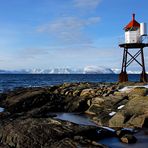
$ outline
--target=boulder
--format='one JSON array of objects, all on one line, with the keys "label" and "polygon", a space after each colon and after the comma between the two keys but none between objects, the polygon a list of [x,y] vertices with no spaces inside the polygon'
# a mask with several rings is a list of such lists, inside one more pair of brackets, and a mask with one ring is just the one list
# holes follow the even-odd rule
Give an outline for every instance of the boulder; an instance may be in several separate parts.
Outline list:
[{"label": "boulder", "polygon": [[86,89],[82,90],[81,94],[79,95],[82,97],[88,96],[92,97],[96,95],[94,89],[90,88],[91,89]]},{"label": "boulder", "polygon": [[136,143],[137,142],[137,138],[134,136],[130,134],[126,134],[120,138],[121,142],[128,144]]},{"label": "boulder", "polygon": [[99,97],[95,97],[94,99],[93,97],[91,103],[93,104],[102,105],[104,103],[104,99]]},{"label": "boulder", "polygon": [[148,118],[148,96],[140,96],[142,97],[138,96],[140,97],[134,97],[134,98],[129,100],[121,110],[117,110],[119,111],[109,120],[109,126],[112,127],[140,127],[140,128],[144,126],[146,126],[146,124],[145,124]]},{"label": "boulder", "polygon": [[88,109],[88,110],[84,112],[86,113],[91,114],[95,114],[94,115],[101,113],[99,112],[102,112],[102,107],[100,105],[96,104],[91,104],[91,105]]},{"label": "boulder", "polygon": [[146,125],[146,121],[148,118],[148,114],[142,114],[144,115],[134,116],[125,124],[129,127],[136,127],[141,128],[145,126],[148,127],[148,125]]},{"label": "boulder", "polygon": [[116,131],[116,134],[118,138],[120,138],[127,134],[132,135],[134,134],[134,129],[130,128],[123,128],[121,129]]},{"label": "boulder", "polygon": [[131,98],[139,96],[146,96],[148,93],[148,89],[144,87],[136,87],[132,89],[131,90],[129,94],[129,95]]},{"label": "boulder", "polygon": [[124,125],[125,116],[121,113],[119,112],[115,114],[109,121],[109,127],[123,127]]}]

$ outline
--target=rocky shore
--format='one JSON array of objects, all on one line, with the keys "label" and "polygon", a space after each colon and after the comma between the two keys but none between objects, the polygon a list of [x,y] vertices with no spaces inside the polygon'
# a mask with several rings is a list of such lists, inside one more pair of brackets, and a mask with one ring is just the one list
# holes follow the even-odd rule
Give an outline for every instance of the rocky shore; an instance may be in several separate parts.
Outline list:
[{"label": "rocky shore", "polygon": [[[143,86],[147,84],[132,82],[134,83],[65,83],[61,85],[42,88],[19,88],[13,91],[5,92],[0,94],[0,107],[5,109],[0,114],[0,147],[7,148],[7,147],[18,148],[39,148],[56,147],[60,148],[91,147],[105,148],[109,147],[98,143],[100,139],[113,136],[118,137],[123,143],[135,143],[137,140],[133,133],[138,129],[148,127],[148,88]],[[71,113],[82,113],[87,115],[97,126],[85,126],[54,118],[58,112]],[[108,128],[102,128],[105,126],[115,130],[108,130]],[[132,128],[134,130],[129,130],[128,128]]]}]

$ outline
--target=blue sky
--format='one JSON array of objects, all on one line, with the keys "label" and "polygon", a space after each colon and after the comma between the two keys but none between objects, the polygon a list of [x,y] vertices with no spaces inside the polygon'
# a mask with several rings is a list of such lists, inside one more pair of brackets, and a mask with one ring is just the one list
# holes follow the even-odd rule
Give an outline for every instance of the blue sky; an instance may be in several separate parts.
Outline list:
[{"label": "blue sky", "polygon": [[[148,1],[142,0],[138,1],[134,0],[72,0],[0,0],[0,69],[24,69],[41,68],[45,69],[57,67],[61,67],[81,68],[90,65],[102,66],[112,68],[121,68],[122,49],[118,48],[118,41],[124,34],[123,28],[131,19],[132,13],[136,13],[136,20],[139,22],[148,22]],[[146,48],[145,50],[145,55],[146,65],[148,65],[148,53]],[[140,69],[138,65],[134,64],[129,68],[135,70]]]}]

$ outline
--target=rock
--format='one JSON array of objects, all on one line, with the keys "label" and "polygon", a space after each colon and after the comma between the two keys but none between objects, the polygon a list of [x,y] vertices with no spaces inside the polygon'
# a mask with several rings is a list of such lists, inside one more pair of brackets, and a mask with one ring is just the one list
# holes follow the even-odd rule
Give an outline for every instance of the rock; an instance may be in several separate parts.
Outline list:
[{"label": "rock", "polygon": [[89,107],[88,102],[89,98],[81,97],[68,97],[67,99],[66,97],[64,101],[63,99],[63,101],[65,105],[64,104],[64,109],[68,112],[85,112]]},{"label": "rock", "polygon": [[0,148],[9,148],[9,147],[5,145],[0,143]]},{"label": "rock", "polygon": [[108,147],[102,144],[95,142],[97,141],[92,141],[92,145],[93,145],[99,148],[108,148]]},{"label": "rock", "polygon": [[123,127],[124,126],[124,122],[125,118],[123,114],[119,112],[115,114],[109,121],[109,127]]},{"label": "rock", "polygon": [[104,99],[99,97],[95,97],[97,98],[92,98],[92,104],[102,105],[104,103]]},{"label": "rock", "polygon": [[132,127],[136,127],[140,128],[144,127],[148,127],[148,124],[146,124],[146,120],[148,119],[148,114],[144,114],[142,115],[136,116],[132,116],[132,117],[126,124]]},{"label": "rock", "polygon": [[136,143],[137,141],[136,137],[130,134],[126,134],[120,138],[121,142],[129,144]]},{"label": "rock", "polygon": [[82,90],[81,94],[79,95],[82,97],[89,96],[93,97],[91,96],[95,96],[95,92],[94,89],[89,88],[91,89],[86,89]]},{"label": "rock", "polygon": [[91,100],[90,98],[87,102],[88,106],[91,106],[92,102],[91,104]]},{"label": "rock", "polygon": [[76,141],[80,141],[84,139],[83,138],[82,136],[74,136],[74,140]]},{"label": "rock", "polygon": [[129,100],[121,110],[118,110],[117,114],[112,117],[109,121],[109,126],[112,127],[138,127],[142,128],[142,127],[147,125],[145,124],[148,118],[148,96],[143,96],[145,97],[140,96],[142,97],[136,97],[134,98]]},{"label": "rock", "polygon": [[148,135],[148,130],[144,130],[144,134],[147,135]]},{"label": "rock", "polygon": [[148,93],[148,89],[143,87],[135,87],[137,88],[133,88],[130,92],[130,94],[129,92],[130,97],[142,96],[146,96]]},{"label": "rock", "polygon": [[76,148],[77,147],[77,143],[71,139],[70,138],[66,138],[61,140],[57,142],[55,142],[52,146],[51,144],[50,148]]},{"label": "rock", "polygon": [[2,125],[0,127],[0,137],[2,144],[7,145],[5,146],[20,148],[24,148],[29,146],[30,148],[39,147],[52,147],[56,146],[63,147],[61,146],[72,147],[76,147],[76,142],[71,139],[72,137],[77,136],[87,137],[88,138],[95,139],[99,138],[97,134],[97,127],[89,126],[82,126],[65,121],[62,121],[49,118],[44,119],[42,118],[33,118],[23,119],[19,118],[10,122],[6,122]]},{"label": "rock", "polygon": [[36,88],[32,89],[29,90],[27,89],[25,90],[21,90],[17,92],[12,92],[9,94],[8,94],[6,99],[4,101],[3,99],[3,104],[6,109],[6,111],[8,111],[12,113],[28,112],[28,111],[39,108],[43,110],[44,106],[46,109],[46,110],[54,112],[55,111],[64,111],[63,108],[62,101],[63,97],[56,94],[52,94],[47,90],[49,89],[43,89]]},{"label": "rock", "polygon": [[134,129],[128,129],[124,128],[116,131],[116,135],[120,138],[124,136],[126,134],[128,134],[133,135],[134,133]]}]

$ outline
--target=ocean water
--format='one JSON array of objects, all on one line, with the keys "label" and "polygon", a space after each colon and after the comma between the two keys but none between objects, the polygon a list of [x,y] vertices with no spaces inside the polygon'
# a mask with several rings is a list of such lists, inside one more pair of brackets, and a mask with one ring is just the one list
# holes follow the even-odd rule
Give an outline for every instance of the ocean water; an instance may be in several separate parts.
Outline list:
[{"label": "ocean water", "polygon": [[[0,92],[6,91],[9,90],[13,90],[14,88],[23,87],[31,87],[46,86],[50,86],[64,83],[65,82],[117,82],[118,80],[118,75],[116,74],[0,74]],[[135,74],[133,75],[129,75],[129,80],[132,81],[139,81],[139,75],[135,75]]]}]

